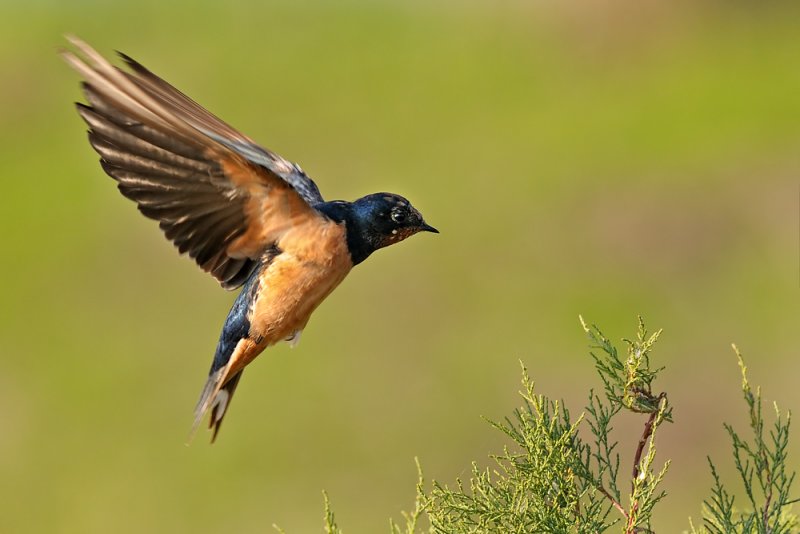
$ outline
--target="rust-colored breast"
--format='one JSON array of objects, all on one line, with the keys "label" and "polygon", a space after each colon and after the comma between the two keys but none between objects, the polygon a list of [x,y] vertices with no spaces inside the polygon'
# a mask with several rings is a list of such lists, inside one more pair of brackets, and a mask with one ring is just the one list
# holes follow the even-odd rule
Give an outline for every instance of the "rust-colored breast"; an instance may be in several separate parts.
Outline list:
[{"label": "rust-colored breast", "polygon": [[249,350],[236,351],[237,360],[228,373],[229,377],[249,363],[266,347],[284,340],[305,327],[312,313],[323,300],[341,283],[353,266],[346,243],[344,226],[328,221],[322,223],[309,224],[296,227],[287,232],[277,245],[282,251],[261,274],[260,286],[251,317],[250,338],[256,341],[255,345],[245,347]]}]

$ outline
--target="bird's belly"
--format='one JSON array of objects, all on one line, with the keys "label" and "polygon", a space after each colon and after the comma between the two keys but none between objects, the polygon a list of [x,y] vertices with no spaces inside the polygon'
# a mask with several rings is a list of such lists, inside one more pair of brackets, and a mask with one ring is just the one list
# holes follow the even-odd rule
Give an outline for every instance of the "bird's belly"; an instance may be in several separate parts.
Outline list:
[{"label": "bird's belly", "polygon": [[251,335],[261,339],[264,346],[268,346],[291,337],[295,332],[304,328],[313,312],[317,307],[344,278],[349,270],[323,268],[317,265],[311,265],[285,260],[280,266],[275,266],[276,272],[267,272],[263,282],[263,288],[255,307],[251,324]]},{"label": "bird's belly", "polygon": [[323,252],[317,256],[306,254],[302,255],[282,252],[261,274],[259,293],[254,306],[251,322],[250,337],[259,340],[258,345],[263,348],[291,337],[306,326],[311,314],[317,307],[344,279],[352,267],[352,263],[344,241],[337,236]]}]

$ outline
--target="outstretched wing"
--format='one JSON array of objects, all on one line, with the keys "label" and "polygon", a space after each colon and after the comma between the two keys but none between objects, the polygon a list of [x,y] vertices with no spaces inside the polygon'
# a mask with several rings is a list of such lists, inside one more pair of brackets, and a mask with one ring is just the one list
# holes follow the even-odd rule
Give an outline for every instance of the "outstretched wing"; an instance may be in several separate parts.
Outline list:
[{"label": "outstretched wing", "polygon": [[132,71],[126,72],[113,66],[88,45],[75,38],[69,39],[85,58],[68,51],[61,53],[66,61],[84,77],[83,90],[90,105],[78,104],[78,111],[89,126],[89,141],[101,157],[101,164],[106,173],[116,180],[123,195],[135,201],[143,215],[158,221],[164,233],[182,253],[187,253],[202,269],[211,274],[228,290],[243,284],[263,253],[291,227],[312,222],[325,223],[324,217],[312,205],[323,201],[317,186],[299,167],[263,148],[210,113],[179,91],[128,57],[122,56]]}]

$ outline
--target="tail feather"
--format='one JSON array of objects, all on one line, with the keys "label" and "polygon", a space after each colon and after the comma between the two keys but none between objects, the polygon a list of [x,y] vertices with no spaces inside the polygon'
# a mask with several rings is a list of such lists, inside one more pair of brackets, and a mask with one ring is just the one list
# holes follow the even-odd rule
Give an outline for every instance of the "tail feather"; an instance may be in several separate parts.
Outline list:
[{"label": "tail feather", "polygon": [[[255,270],[250,276],[234,303],[223,327],[206,383],[196,407],[193,427],[190,436],[190,441],[205,414],[210,411],[209,428],[213,430],[212,444],[219,431],[223,419],[230,405],[231,400],[246,364],[262,350],[256,341],[250,337],[250,321],[248,317],[260,286],[259,270]],[[261,260],[269,261],[278,254],[277,249],[270,249],[270,255]]]},{"label": "tail feather", "polygon": [[210,410],[209,427],[213,431],[211,440],[212,444],[216,438],[225,415],[242,374],[243,370],[239,371],[222,384],[228,367],[224,367],[210,374],[195,409],[195,415],[189,439],[190,442],[194,436],[199,425],[205,414]]},{"label": "tail feather", "polygon": [[239,371],[220,389],[214,399],[211,409],[211,413],[209,421],[209,428],[213,430],[211,439],[211,443],[214,443],[225,415],[229,406],[239,381],[242,375],[243,371]]}]

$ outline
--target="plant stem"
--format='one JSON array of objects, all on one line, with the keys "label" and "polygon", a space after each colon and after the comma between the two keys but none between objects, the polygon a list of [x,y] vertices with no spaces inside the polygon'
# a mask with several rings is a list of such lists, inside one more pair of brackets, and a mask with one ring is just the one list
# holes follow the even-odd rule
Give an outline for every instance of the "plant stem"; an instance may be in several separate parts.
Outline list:
[{"label": "plant stem", "polygon": [[611,503],[623,516],[628,521],[628,515],[623,506],[618,502],[614,498],[603,486],[599,485],[598,484],[597,488]]},{"label": "plant stem", "polygon": [[[657,397],[659,409],[651,412],[646,422],[636,450],[633,462],[631,488],[631,494],[634,499],[636,491],[636,482],[641,474],[640,468],[641,460],[645,447],[653,432],[655,423],[661,411],[661,402],[667,396],[663,392]],[[638,498],[632,502],[630,513],[627,516],[626,534],[634,534],[637,530],[635,526],[636,519],[636,515],[639,505]]]},{"label": "plant stem", "polygon": [[636,512],[638,508],[638,502],[635,502],[631,509],[631,513],[627,517],[627,522],[626,527],[625,534],[634,534],[636,530],[634,524],[635,522]]},{"label": "plant stem", "polygon": [[[636,479],[640,476],[640,463],[643,452],[648,440],[652,434],[655,421],[659,414],[659,410],[652,411],[645,425],[643,432],[638,444],[633,462],[632,477],[632,492],[633,492]],[[660,406],[661,400],[666,396],[662,392],[658,397],[659,401],[658,406]]]},{"label": "plant stem", "polygon": [[764,530],[764,532],[770,533],[771,531],[769,524],[769,510],[771,502],[773,490],[772,485],[772,475],[769,469],[769,465],[765,460],[765,469],[767,469],[766,479],[768,488],[762,514],[762,519]]}]

